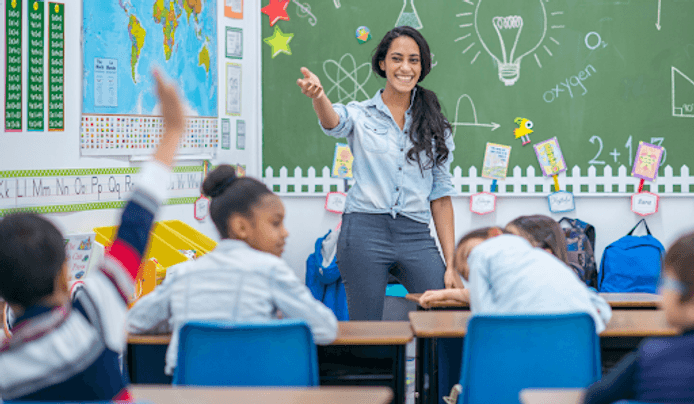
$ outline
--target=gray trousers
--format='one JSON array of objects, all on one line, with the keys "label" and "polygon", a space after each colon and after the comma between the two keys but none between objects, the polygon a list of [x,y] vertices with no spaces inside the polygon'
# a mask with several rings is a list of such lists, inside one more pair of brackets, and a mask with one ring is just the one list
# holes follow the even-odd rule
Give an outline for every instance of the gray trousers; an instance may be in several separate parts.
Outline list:
[{"label": "gray trousers", "polygon": [[386,286],[389,272],[393,274],[410,293],[421,293],[427,290],[444,288],[444,279],[445,265],[430,231],[428,224],[418,222],[399,215],[395,219],[389,214],[348,213],[343,215],[341,230],[338,241],[336,261],[345,286],[350,320],[365,320],[378,321],[382,320]]}]

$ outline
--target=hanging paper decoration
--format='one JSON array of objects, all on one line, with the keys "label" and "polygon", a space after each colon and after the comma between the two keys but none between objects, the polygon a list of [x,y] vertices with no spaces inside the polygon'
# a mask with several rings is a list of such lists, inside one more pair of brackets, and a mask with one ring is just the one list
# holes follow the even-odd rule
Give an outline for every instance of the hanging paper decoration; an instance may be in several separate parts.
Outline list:
[{"label": "hanging paper decoration", "polygon": [[514,134],[516,139],[522,139],[522,145],[524,146],[530,143],[530,139],[529,135],[533,132],[532,127],[533,129],[533,122],[525,118],[518,117],[513,120],[519,127],[514,130]]},{"label": "hanging paper decoration", "polygon": [[345,179],[352,179],[352,166],[354,158],[348,145],[346,144],[337,143],[335,147],[334,159],[332,168],[331,177]]},{"label": "hanging paper decoration", "polygon": [[271,56],[273,59],[280,53],[284,53],[290,55],[292,54],[289,44],[294,35],[293,33],[284,34],[279,27],[275,27],[273,35],[269,37],[263,39],[264,42],[271,46]]},{"label": "hanging paper decoration", "polygon": [[483,215],[494,212],[496,208],[496,195],[492,193],[486,192],[483,192],[472,195],[470,199],[470,211],[479,215]]},{"label": "hanging paper decoration", "polygon": [[655,181],[661,161],[664,150],[661,146],[651,144],[643,142],[639,142],[639,147],[638,147],[632,170],[632,175],[640,179],[637,193],[633,194],[631,198],[631,210],[638,215],[645,216],[657,213],[659,204],[659,195],[643,190],[645,180]]},{"label": "hanging paper decoration", "polygon": [[261,12],[268,15],[270,22],[270,26],[274,26],[278,20],[283,20],[287,21],[290,19],[286,11],[289,4],[290,0],[270,0],[269,4],[261,9]]},{"label": "hanging paper decoration", "polygon": [[554,137],[534,145],[534,149],[544,176],[550,176],[553,178],[555,191],[548,196],[548,202],[550,211],[554,213],[565,212],[571,211],[575,209],[574,195],[570,192],[561,190],[558,177],[559,173],[566,171],[567,166],[560,148],[556,137]]}]

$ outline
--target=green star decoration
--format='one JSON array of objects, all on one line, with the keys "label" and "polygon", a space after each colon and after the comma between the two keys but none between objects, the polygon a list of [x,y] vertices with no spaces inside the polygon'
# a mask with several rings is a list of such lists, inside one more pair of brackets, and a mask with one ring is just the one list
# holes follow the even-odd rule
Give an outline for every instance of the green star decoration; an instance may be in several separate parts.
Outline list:
[{"label": "green star decoration", "polygon": [[275,26],[274,34],[270,37],[262,39],[264,42],[271,46],[272,50],[272,57],[273,59],[280,53],[292,54],[289,43],[295,34],[290,33],[284,34],[279,27],[280,26]]}]

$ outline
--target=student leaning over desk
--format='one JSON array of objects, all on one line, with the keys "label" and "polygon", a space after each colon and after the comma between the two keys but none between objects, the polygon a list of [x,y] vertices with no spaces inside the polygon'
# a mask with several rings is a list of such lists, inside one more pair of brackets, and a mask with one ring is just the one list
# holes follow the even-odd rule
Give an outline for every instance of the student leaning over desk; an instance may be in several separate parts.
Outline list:
[{"label": "student leaning over desk", "polygon": [[200,258],[170,267],[164,280],[154,291],[143,297],[132,307],[128,315],[128,329],[131,333],[174,332],[167,350],[165,374],[172,375],[177,363],[179,330],[186,321],[206,320],[249,322],[265,322],[278,318],[278,310],[287,318],[298,318],[306,321],[317,344],[331,343],[337,335],[337,320],[333,312],[312,296],[309,290],[297,277],[292,269],[280,258],[288,233],[283,224],[284,208],[280,198],[269,190],[262,182],[250,177],[236,177],[234,168],[228,165],[221,165],[208,175],[203,184],[203,192],[211,198],[210,215],[222,239],[214,250]]},{"label": "student leaning over desk", "polygon": [[[427,43],[418,30],[403,25],[395,28],[386,34],[374,52],[372,67],[375,73],[386,79],[386,86],[370,100],[346,104],[331,104],[317,76],[305,68],[300,69],[305,77],[296,81],[304,94],[311,98],[322,129],[330,136],[347,139],[354,157],[353,172],[355,183],[348,193],[337,253],[337,263],[344,281],[351,320],[381,320],[388,272],[396,267],[395,275],[410,292],[423,292],[430,289],[440,289],[444,286],[455,287],[458,277],[453,269],[454,237],[454,221],[451,195],[455,194],[451,179],[450,168],[454,146],[450,124],[443,115],[436,94],[418,85],[431,70],[431,54]],[[433,217],[445,262],[441,256],[428,227]]]}]

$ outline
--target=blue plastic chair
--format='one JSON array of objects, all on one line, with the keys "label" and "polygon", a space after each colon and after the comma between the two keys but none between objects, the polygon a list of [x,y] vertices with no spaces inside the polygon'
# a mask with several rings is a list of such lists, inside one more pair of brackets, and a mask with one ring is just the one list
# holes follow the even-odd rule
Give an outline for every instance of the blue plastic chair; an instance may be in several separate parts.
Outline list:
[{"label": "blue plastic chair", "polygon": [[586,313],[544,315],[475,315],[469,321],[463,349],[461,379],[462,391],[458,398],[458,404],[497,403],[519,403],[519,392],[525,388],[584,388],[600,378],[601,372],[600,346],[593,319]]},{"label": "blue plastic chair", "polygon": [[174,374],[173,384],[178,385],[230,386],[318,386],[318,368],[316,348],[310,330],[304,321],[292,320],[274,320],[266,323],[198,322],[191,322],[184,324],[180,331],[177,367]]}]

